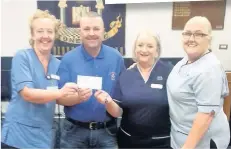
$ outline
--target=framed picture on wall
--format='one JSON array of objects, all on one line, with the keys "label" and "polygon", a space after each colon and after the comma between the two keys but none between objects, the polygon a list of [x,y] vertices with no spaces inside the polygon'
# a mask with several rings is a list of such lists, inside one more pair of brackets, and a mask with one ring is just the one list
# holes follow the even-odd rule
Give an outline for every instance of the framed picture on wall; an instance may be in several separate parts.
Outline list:
[{"label": "framed picture on wall", "polygon": [[167,2],[175,2],[190,1],[218,1],[216,0],[105,0],[105,3],[108,4],[124,4],[139,3],[152,3]]},{"label": "framed picture on wall", "polygon": [[172,23],[172,29],[175,30],[181,30],[183,29],[185,24],[188,20],[194,16],[204,16],[208,18],[212,25],[213,30],[220,30],[224,29],[225,7],[226,9],[226,0],[222,0],[218,1],[205,1],[185,2],[173,2],[173,6]]}]

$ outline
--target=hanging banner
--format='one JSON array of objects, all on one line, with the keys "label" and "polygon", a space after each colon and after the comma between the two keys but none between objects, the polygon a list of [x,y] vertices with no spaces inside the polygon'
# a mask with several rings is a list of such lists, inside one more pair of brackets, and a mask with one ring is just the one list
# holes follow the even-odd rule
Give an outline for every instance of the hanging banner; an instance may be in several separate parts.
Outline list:
[{"label": "hanging banner", "polygon": [[116,48],[123,55],[125,55],[125,19],[126,7],[124,4],[116,5],[105,5],[103,0],[90,1],[84,0],[69,1],[67,0],[60,0],[58,1],[37,1],[37,8],[43,10],[48,10],[59,19],[67,26],[60,31],[60,36],[55,45],[52,53],[57,56],[61,56],[77,46],[81,43],[80,39],[79,28],[79,22],[81,17],[86,13],[90,11],[94,11],[101,15],[102,15],[104,21],[105,27],[105,37],[104,44]]}]

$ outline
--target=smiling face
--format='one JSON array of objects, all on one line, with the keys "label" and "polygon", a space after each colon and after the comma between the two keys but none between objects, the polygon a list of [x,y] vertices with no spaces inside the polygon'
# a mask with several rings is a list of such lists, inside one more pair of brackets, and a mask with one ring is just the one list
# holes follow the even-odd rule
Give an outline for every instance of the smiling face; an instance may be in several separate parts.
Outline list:
[{"label": "smiling face", "polygon": [[184,28],[184,30],[182,34],[182,41],[183,47],[188,56],[189,60],[194,61],[204,54],[209,48],[211,40],[210,31],[211,30],[209,22],[204,19],[205,18],[200,17],[197,17],[193,18],[187,22]]},{"label": "smiling face", "polygon": [[52,48],[54,44],[55,38],[55,25],[54,21],[48,18],[38,18],[34,20],[32,24],[32,32],[31,34],[33,42],[34,40],[34,45],[33,45],[35,49],[42,53],[50,53]]},{"label": "smiling face", "polygon": [[85,48],[88,49],[98,50],[101,46],[102,42],[104,38],[104,26],[102,18],[97,16],[95,17],[83,17],[80,22],[80,34],[81,40]]},{"label": "smiling face", "polygon": [[145,33],[141,33],[143,34],[140,34],[136,41],[135,46],[134,52],[135,54],[136,60],[138,63],[149,64],[153,64],[156,59],[157,58],[159,54],[157,50],[157,42],[155,38],[149,34]]}]

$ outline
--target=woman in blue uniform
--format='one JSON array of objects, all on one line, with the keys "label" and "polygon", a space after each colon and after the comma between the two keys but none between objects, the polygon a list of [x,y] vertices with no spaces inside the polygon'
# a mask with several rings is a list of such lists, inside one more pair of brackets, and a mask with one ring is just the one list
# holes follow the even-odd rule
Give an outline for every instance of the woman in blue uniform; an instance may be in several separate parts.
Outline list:
[{"label": "woman in blue uniform", "polygon": [[116,85],[114,94],[112,98],[104,91],[97,91],[95,94],[97,100],[106,106],[107,111],[114,117],[118,117],[122,115],[122,119],[118,134],[118,144],[120,148],[166,148],[170,147],[170,126],[168,102],[166,88],[166,81],[172,68],[170,64],[164,62],[158,59],[161,53],[160,41],[157,36],[153,35],[149,32],[142,32],[138,35],[134,45],[134,51],[133,49],[134,59],[138,65],[126,71],[122,72]]},{"label": "woman in blue uniform", "polygon": [[187,55],[175,65],[169,76],[167,83],[167,88],[170,111],[170,115],[172,127],[171,132],[171,147],[175,149],[209,149],[211,141],[215,143],[218,149],[225,149],[228,147],[230,139],[230,133],[228,121],[223,109],[224,97],[228,95],[228,84],[226,75],[219,60],[216,57],[209,49],[211,42],[211,36],[212,28],[208,18],[197,16],[192,18],[186,23],[182,36],[182,41],[184,49]]},{"label": "woman in blue uniform", "polygon": [[57,19],[47,11],[37,10],[30,21],[31,37],[30,43],[33,48],[21,50],[17,52],[12,61],[11,79],[12,89],[12,96],[6,114],[1,136],[2,148],[52,148],[52,127],[55,108],[56,100],[76,92],[77,86],[71,83],[67,84],[61,89],[57,89],[57,81],[60,77],[55,75],[59,65],[59,60],[50,54],[60,25]]}]

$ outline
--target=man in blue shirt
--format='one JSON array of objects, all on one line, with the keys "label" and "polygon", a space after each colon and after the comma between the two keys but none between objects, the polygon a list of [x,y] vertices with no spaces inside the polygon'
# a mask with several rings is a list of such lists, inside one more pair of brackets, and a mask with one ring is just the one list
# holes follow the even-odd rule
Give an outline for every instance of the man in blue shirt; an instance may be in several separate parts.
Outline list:
[{"label": "man in blue shirt", "polygon": [[[76,82],[80,87],[77,94],[66,97],[69,100],[60,100],[59,104],[64,105],[64,110],[66,117],[64,121],[61,138],[61,148],[88,148],[92,147],[99,148],[117,148],[117,144],[115,134],[112,130],[116,130],[116,120],[106,112],[105,105],[98,102],[94,96],[95,89],[101,89],[106,91],[111,94],[115,83],[121,71],[125,68],[123,59],[119,52],[115,49],[102,44],[104,36],[104,24],[101,16],[94,12],[90,12],[80,20],[80,33],[82,44],[64,55],[61,62],[58,72],[60,78],[59,85],[60,89],[66,82]],[[85,79],[80,85],[80,79],[84,77],[93,80],[87,83]],[[88,86],[94,83],[101,88],[92,88]]]}]

